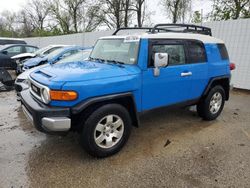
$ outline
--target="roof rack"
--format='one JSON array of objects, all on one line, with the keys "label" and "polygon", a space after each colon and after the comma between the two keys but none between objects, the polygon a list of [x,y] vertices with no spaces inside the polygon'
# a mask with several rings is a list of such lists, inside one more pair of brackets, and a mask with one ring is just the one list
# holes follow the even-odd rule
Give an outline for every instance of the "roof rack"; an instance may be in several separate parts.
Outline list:
[{"label": "roof rack", "polygon": [[[118,28],[112,35],[117,35],[118,32],[124,30],[147,30],[148,33],[152,33],[153,28],[151,27],[139,27],[141,28],[137,27],[126,27],[122,28]],[[157,28],[154,30],[158,32],[163,31],[167,31],[165,29],[161,28]]]},{"label": "roof rack", "polygon": [[156,33],[157,30],[160,29],[160,28],[166,30],[164,31],[173,32],[190,33],[196,33],[201,34],[208,35],[212,36],[212,33],[211,28],[189,24],[156,24],[152,30],[152,33]]},{"label": "roof rack", "polygon": [[211,28],[189,24],[158,24],[153,27],[140,27],[142,28],[134,27],[130,27],[120,28],[116,30],[113,34],[113,35],[117,35],[118,32],[124,30],[147,30],[148,33],[153,33],[151,34],[162,32],[170,32],[187,33],[194,33],[208,35],[212,36],[212,33]]}]

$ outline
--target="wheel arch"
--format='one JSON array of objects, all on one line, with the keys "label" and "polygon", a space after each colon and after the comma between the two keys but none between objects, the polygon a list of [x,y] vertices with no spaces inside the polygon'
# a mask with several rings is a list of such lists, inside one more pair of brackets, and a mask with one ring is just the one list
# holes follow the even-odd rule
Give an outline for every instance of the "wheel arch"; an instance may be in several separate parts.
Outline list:
[{"label": "wheel arch", "polygon": [[[139,119],[137,111],[136,105],[133,94],[130,92],[126,92],[128,93],[122,93],[104,96],[91,98],[84,101],[78,104],[71,109],[71,113],[72,113],[74,117],[74,121],[78,124],[80,123],[78,118],[81,118],[81,122],[84,122],[88,117],[91,113],[101,106],[105,105],[106,104],[119,104],[125,107],[128,111],[130,115],[132,121],[132,125],[136,127],[140,126],[139,125]],[[79,125],[76,126],[79,128]]]},{"label": "wheel arch", "polygon": [[229,100],[230,83],[230,76],[228,75],[225,76],[215,77],[211,79],[210,80],[206,88],[203,93],[202,97],[206,96],[209,93],[210,89],[217,85],[221,85],[223,88],[225,92],[226,98],[224,99]]}]

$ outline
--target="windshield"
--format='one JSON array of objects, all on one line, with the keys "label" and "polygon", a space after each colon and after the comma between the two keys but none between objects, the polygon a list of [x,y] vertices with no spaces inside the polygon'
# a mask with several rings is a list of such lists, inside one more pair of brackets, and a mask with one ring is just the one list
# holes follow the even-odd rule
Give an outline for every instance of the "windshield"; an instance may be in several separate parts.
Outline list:
[{"label": "windshield", "polygon": [[66,48],[60,48],[58,49],[54,51],[53,51],[46,56],[48,60],[50,60],[56,56],[66,50],[64,49]]},{"label": "windshield", "polygon": [[74,62],[78,61],[82,61],[88,58],[91,52],[91,50],[85,50],[78,52],[75,54],[69,56],[57,62],[58,63]]},{"label": "windshield", "polygon": [[49,47],[49,46],[42,48],[34,52],[35,54],[39,56],[45,51],[50,48]]},{"label": "windshield", "polygon": [[131,41],[123,39],[100,39],[96,44],[91,54],[90,58],[92,59],[96,59],[108,61],[114,61],[126,64],[135,64],[137,60],[137,55],[138,51],[139,41]]}]

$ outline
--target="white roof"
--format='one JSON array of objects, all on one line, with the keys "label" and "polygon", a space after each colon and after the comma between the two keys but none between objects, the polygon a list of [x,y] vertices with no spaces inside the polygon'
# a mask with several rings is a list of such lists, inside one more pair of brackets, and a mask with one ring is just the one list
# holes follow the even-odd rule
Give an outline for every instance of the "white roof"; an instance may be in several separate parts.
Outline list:
[{"label": "white roof", "polygon": [[0,37],[0,40],[11,40],[24,41],[23,39],[19,38],[10,38],[4,37]]},{"label": "white roof", "polygon": [[117,35],[105,37],[101,37],[101,39],[105,39],[120,38],[125,38],[131,36],[136,36],[143,39],[192,39],[201,41],[204,43],[224,43],[223,41],[214,37],[207,35],[200,34],[186,33],[185,33],[168,32],[164,33],[154,33],[156,34],[148,33],[139,34],[123,35]]}]

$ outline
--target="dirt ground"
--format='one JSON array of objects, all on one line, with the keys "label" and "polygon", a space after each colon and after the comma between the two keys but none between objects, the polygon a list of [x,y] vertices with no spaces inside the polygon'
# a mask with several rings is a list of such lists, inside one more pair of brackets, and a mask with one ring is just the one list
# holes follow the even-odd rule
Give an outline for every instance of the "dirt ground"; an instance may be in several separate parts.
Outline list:
[{"label": "dirt ground", "polygon": [[129,142],[121,152],[114,156],[104,159],[96,159],[89,156],[82,150],[78,143],[78,136],[72,133],[64,137],[46,135],[35,130],[31,124],[27,121],[20,108],[20,103],[16,101],[15,92],[0,92],[0,187],[98,187],[196,187],[250,187],[250,93],[232,91],[230,101],[226,103],[224,111],[217,120],[210,122],[203,121],[193,112],[186,109],[170,110],[158,110],[144,114],[141,118],[141,127],[133,129]]}]

